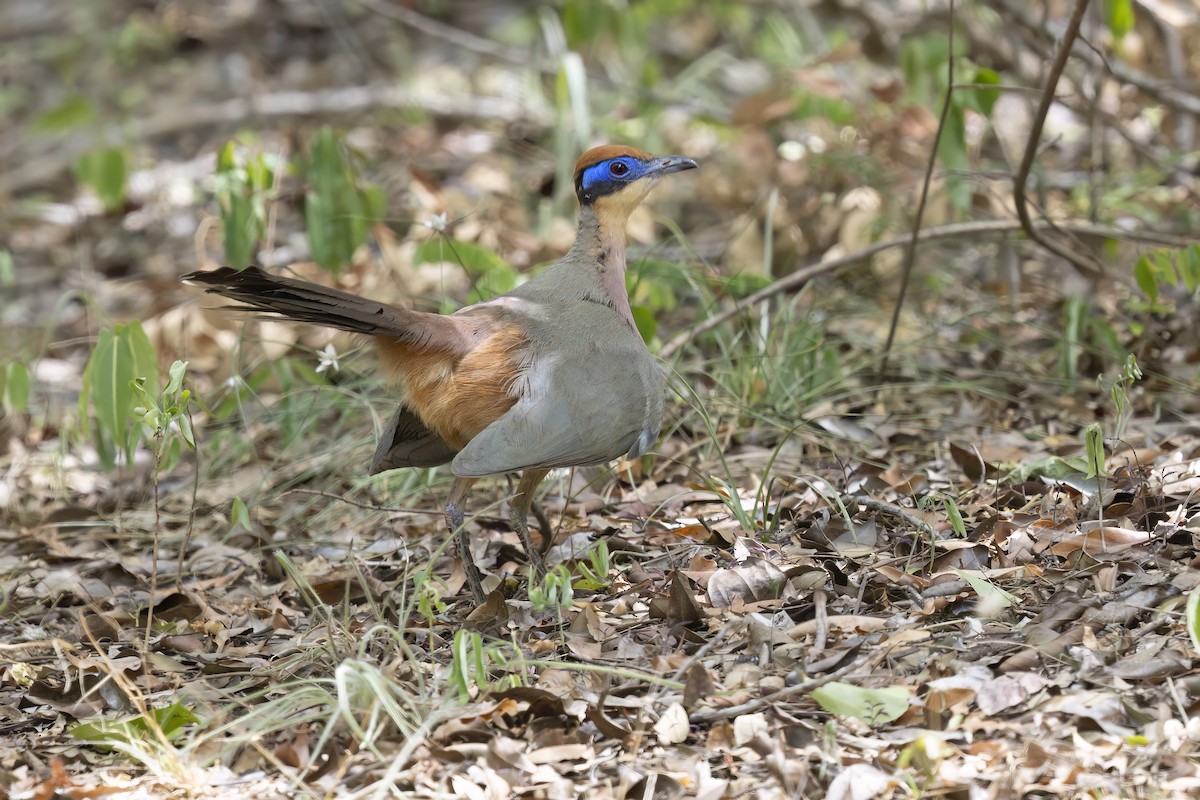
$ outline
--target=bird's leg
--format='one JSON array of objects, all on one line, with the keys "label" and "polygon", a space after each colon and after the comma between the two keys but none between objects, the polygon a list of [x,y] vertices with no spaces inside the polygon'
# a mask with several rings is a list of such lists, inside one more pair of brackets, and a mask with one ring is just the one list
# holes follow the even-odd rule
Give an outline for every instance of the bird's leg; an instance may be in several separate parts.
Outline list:
[{"label": "bird's leg", "polygon": [[451,489],[445,509],[445,520],[450,533],[456,540],[456,547],[466,576],[468,587],[475,602],[481,604],[485,602],[486,596],[482,584],[482,575],[471,554],[468,535],[465,526],[464,504],[466,497],[476,478],[456,477]]},{"label": "bird's leg", "polygon": [[535,579],[541,579],[545,574],[545,567],[541,550],[533,545],[528,528],[528,517],[533,498],[533,493],[549,471],[544,469],[526,469],[521,476],[516,493],[511,502],[510,520],[520,539],[533,569]]},{"label": "bird's leg", "polygon": [[531,504],[530,509],[538,523],[539,527],[542,532],[542,544],[539,551],[543,558],[553,544],[554,529],[541,505],[535,501]]}]

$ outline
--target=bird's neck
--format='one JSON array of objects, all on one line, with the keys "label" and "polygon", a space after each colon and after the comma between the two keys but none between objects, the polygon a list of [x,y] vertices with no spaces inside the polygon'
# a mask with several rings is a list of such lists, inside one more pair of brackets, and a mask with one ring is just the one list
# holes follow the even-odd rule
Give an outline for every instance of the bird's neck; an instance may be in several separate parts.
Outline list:
[{"label": "bird's neck", "polygon": [[575,262],[595,270],[595,280],[604,295],[604,299],[632,329],[636,331],[625,283],[626,262],[625,249],[625,215],[597,212],[592,206],[583,206],[580,211],[579,226],[577,237],[570,256],[574,257]]}]

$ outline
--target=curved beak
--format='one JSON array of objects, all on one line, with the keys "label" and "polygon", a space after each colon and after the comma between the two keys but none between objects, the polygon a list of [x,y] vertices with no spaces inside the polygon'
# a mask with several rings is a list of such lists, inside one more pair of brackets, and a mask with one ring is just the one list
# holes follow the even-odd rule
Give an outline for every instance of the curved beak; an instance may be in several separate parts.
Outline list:
[{"label": "curved beak", "polygon": [[646,171],[646,175],[659,176],[681,171],[698,168],[698,163],[693,159],[678,155],[670,155],[655,158],[650,162]]}]

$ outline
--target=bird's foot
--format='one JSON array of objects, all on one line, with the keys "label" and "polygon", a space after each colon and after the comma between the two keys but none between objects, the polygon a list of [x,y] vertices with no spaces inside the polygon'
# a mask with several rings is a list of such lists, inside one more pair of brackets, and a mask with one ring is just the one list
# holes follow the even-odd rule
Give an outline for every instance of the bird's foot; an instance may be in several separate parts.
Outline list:
[{"label": "bird's foot", "polygon": [[483,577],[471,554],[469,538],[465,526],[465,516],[463,511],[457,504],[451,503],[446,506],[445,513],[446,524],[451,534],[455,539],[458,555],[462,563],[469,591],[476,604],[481,604],[485,602],[487,596],[482,583]]}]

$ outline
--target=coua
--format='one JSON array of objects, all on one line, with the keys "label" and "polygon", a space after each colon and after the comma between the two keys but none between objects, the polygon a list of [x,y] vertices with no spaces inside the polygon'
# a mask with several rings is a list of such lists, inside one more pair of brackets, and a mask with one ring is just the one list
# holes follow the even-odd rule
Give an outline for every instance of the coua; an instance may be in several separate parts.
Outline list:
[{"label": "coua", "polygon": [[446,315],[409,310],[303,281],[276,276],[253,267],[240,272],[229,268],[189,274],[183,279],[260,311],[371,336],[378,347],[381,365],[402,388],[402,400],[381,440],[371,466],[372,473],[403,467],[427,467],[449,463],[455,477],[445,510],[446,522],[457,543],[470,590],[477,603],[485,600],[481,572],[470,556],[464,524],[464,500],[479,476],[522,472],[512,504],[512,522],[538,575],[543,572],[542,558],[529,536],[528,513],[536,487],[551,469],[605,463],[624,455],[634,459],[647,451],[660,433],[666,378],[635,327],[625,286],[625,226],[630,214],[663,175],[698,167],[694,160],[676,155],[659,157],[625,146],[601,146],[585,152],[575,165],[574,186],[581,207],[576,241],[565,257],[511,292]]}]

